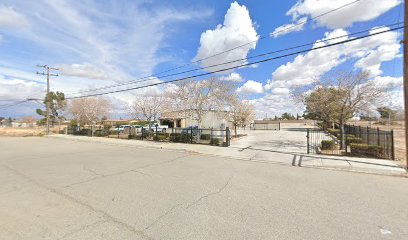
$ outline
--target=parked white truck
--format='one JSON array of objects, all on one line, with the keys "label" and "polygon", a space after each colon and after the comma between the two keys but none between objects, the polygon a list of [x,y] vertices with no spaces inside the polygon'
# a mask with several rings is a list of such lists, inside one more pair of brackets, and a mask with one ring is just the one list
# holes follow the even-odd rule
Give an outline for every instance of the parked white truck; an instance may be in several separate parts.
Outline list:
[{"label": "parked white truck", "polygon": [[149,125],[149,130],[155,132],[157,128],[157,132],[166,132],[169,127],[167,126],[169,125],[150,124],[152,125]]}]

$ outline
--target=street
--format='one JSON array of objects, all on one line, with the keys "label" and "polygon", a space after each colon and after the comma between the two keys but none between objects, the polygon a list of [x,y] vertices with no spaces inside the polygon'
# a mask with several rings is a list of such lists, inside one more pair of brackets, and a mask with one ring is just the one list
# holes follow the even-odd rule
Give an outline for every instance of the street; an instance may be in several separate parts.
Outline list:
[{"label": "street", "polygon": [[0,239],[195,239],[408,239],[408,178],[385,176],[274,164],[264,161],[248,161],[231,157],[220,157],[179,150],[157,149],[119,144],[30,137],[26,138],[0,138]]}]

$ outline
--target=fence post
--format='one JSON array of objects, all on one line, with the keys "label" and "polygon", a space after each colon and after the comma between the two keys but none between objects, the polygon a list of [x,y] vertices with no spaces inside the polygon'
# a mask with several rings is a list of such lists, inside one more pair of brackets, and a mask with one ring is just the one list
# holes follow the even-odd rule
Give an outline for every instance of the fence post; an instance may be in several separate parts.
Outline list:
[{"label": "fence post", "polygon": [[310,154],[309,145],[309,129],[307,129],[307,137],[306,135],[307,141],[307,154]]},{"label": "fence post", "polygon": [[156,124],[155,128],[156,132],[155,130],[156,141],[160,140],[158,138],[158,127]]},{"label": "fence post", "polygon": [[347,139],[347,135],[349,134],[344,134],[345,139],[344,143],[345,141],[345,152],[348,153],[348,148]]},{"label": "fence post", "polygon": [[118,140],[120,137],[120,131],[118,126]]},{"label": "fence post", "polygon": [[281,122],[279,122],[279,132],[281,129]]},{"label": "fence post", "polygon": [[370,145],[370,133],[369,135],[370,131],[370,129],[371,128],[367,127],[367,133],[366,131],[367,140],[367,144]]},{"label": "fence post", "polygon": [[213,141],[213,128],[211,128],[210,141],[210,145]]},{"label": "fence post", "polygon": [[226,127],[226,147],[230,146],[230,132],[229,127]]},{"label": "fence post", "polygon": [[361,126],[359,126],[359,138],[362,138],[361,130]]},{"label": "fence post", "polygon": [[380,146],[380,130],[378,126],[377,129],[377,145]]},{"label": "fence post", "polygon": [[143,140],[144,136],[144,127],[141,128],[141,134],[142,132],[141,136],[141,140]]},{"label": "fence post", "polygon": [[91,137],[93,137],[93,126],[91,124],[90,128],[91,126]]},{"label": "fence post", "polygon": [[190,127],[190,142],[192,145],[193,141],[193,127]]},{"label": "fence post", "polygon": [[391,135],[391,156],[392,160],[395,160],[394,144],[394,132],[392,129],[390,133]]}]

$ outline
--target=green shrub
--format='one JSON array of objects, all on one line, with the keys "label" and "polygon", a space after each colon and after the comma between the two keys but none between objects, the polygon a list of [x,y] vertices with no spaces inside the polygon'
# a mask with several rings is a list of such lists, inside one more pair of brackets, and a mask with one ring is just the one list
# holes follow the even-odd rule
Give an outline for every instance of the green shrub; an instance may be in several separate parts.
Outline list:
[{"label": "green shrub", "polygon": [[170,133],[170,137],[169,140],[173,142],[176,142],[187,143],[191,142],[191,135],[189,134],[176,133],[172,133],[171,135]]},{"label": "green shrub", "polygon": [[200,139],[203,140],[210,140],[211,138],[211,134],[201,134]]},{"label": "green shrub", "polygon": [[337,137],[338,136],[340,135],[340,129],[327,129],[327,133],[328,132],[333,135]]},{"label": "green shrub", "polygon": [[140,133],[140,135],[136,135],[132,134],[131,136],[129,133],[128,138],[129,139],[142,140],[142,137]]},{"label": "green shrub", "polygon": [[84,129],[86,128],[82,129],[78,132],[77,131],[77,135],[86,136],[91,136],[91,129]]},{"label": "green shrub", "polygon": [[219,145],[220,141],[220,139],[218,138],[213,138],[212,140],[211,138],[210,144],[213,145]]},{"label": "green shrub", "polygon": [[353,156],[365,157],[382,158],[384,157],[384,151],[383,147],[376,145],[360,144],[356,143],[352,143],[351,145],[350,143],[350,154]]},{"label": "green shrub", "polygon": [[154,141],[164,141],[169,140],[169,138],[170,134],[161,132],[159,132],[159,134],[158,132],[156,136],[156,133],[153,138]]},{"label": "green shrub", "polygon": [[117,135],[118,133],[118,131],[116,130],[109,130],[109,135]]},{"label": "green shrub", "polygon": [[100,130],[98,129],[97,131],[96,129],[93,135],[93,136],[100,137],[104,137],[109,135],[109,131],[104,129],[100,129]]},{"label": "green shrub", "polygon": [[354,143],[363,143],[363,140],[361,138],[353,137],[347,137],[346,140],[346,144],[348,145]]},{"label": "green shrub", "polygon": [[334,148],[335,144],[336,143],[332,140],[322,140],[321,145],[321,150],[330,150]]}]

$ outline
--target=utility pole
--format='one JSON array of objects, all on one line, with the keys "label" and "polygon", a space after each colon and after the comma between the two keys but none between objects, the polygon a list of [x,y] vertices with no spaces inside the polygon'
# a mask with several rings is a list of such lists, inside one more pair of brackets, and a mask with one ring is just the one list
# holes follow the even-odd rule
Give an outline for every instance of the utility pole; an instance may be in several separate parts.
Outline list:
[{"label": "utility pole", "polygon": [[59,70],[59,69],[51,67],[47,65],[37,65],[37,67],[44,68],[45,70],[45,72],[37,72],[38,75],[43,75],[47,76],[47,91],[45,100],[46,106],[46,131],[47,135],[49,134],[50,130],[50,89],[50,76],[58,76],[58,74],[53,74],[49,71],[52,70]]},{"label": "utility pole", "polygon": [[404,29],[403,50],[404,58],[403,69],[403,73],[404,77],[403,78],[404,96],[404,100],[405,122],[405,143],[406,156],[405,154],[406,162],[406,167],[408,170],[408,41],[408,30],[406,26],[405,25],[407,24],[408,20],[408,1],[406,0],[405,0],[404,5]]}]

